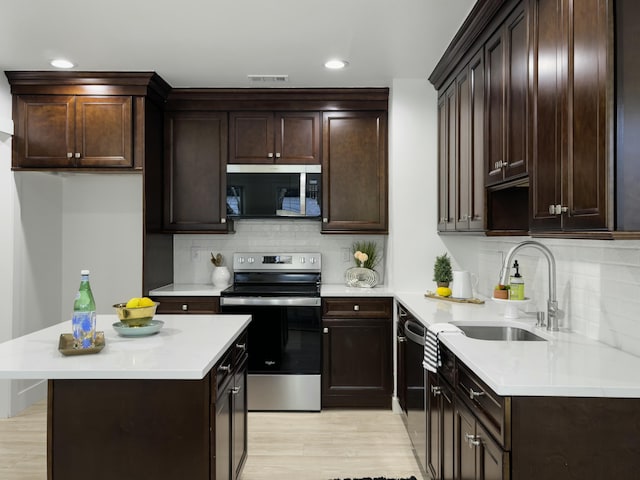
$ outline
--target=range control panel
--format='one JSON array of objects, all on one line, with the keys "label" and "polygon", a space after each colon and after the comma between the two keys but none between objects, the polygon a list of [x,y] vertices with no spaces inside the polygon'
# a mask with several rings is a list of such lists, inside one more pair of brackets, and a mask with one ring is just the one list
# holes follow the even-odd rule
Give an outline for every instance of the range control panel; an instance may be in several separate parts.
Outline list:
[{"label": "range control panel", "polygon": [[235,253],[233,256],[233,271],[271,271],[275,270],[288,271],[321,271],[321,253],[270,253],[251,252],[249,253]]}]

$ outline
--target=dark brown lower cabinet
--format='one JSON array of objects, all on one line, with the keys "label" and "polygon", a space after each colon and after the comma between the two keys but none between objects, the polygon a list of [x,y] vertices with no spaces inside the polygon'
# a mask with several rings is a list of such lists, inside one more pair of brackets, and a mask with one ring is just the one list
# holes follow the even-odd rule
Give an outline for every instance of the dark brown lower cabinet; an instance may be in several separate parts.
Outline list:
[{"label": "dark brown lower cabinet", "polygon": [[246,332],[229,349],[218,364],[201,380],[92,380],[88,379],[68,380],[49,380],[47,414],[47,480],[76,480],[90,478],[94,480],[137,480],[150,477],[156,480],[171,480],[182,478],[193,480],[236,480],[239,476],[247,455],[246,362]]},{"label": "dark brown lower cabinet", "polygon": [[454,395],[453,390],[442,377],[432,372],[428,372],[427,381],[427,459],[429,473],[434,480],[454,480],[455,426]]},{"label": "dark brown lower cabinet", "polygon": [[469,480],[506,480],[510,478],[509,465],[509,452],[503,450],[501,446],[496,443],[488,432],[464,404],[463,402],[456,402],[455,410],[455,478]]},{"label": "dark brown lower cabinet", "polygon": [[[393,381],[392,366],[393,362],[392,307],[393,298],[371,299],[355,299],[333,299],[323,300],[323,357],[322,380],[322,407],[391,408],[391,400],[393,392]],[[338,317],[344,315],[345,309],[350,312],[351,318],[333,318],[326,316],[327,312]],[[377,309],[378,303],[382,310]]]}]

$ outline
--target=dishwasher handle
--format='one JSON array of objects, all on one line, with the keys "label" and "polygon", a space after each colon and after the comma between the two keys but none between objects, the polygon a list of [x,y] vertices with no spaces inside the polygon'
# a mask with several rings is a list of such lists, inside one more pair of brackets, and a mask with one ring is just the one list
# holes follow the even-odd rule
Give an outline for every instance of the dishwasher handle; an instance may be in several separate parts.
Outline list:
[{"label": "dishwasher handle", "polygon": [[425,342],[425,327],[417,322],[411,320],[407,320],[404,325],[404,331],[407,338],[413,342],[418,344],[424,346]]}]

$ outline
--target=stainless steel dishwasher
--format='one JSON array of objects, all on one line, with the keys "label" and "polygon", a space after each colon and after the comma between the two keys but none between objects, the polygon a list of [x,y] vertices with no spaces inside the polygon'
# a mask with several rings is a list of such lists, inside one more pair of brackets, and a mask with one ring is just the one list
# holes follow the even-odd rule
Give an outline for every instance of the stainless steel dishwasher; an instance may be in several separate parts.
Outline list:
[{"label": "stainless steel dishwasher", "polygon": [[426,328],[407,312],[400,308],[399,313],[404,319],[404,333],[407,338],[405,356],[406,394],[407,420],[407,429],[417,458],[423,471],[427,471],[427,422],[425,405],[426,379],[426,372],[422,364],[424,354],[425,332]]}]

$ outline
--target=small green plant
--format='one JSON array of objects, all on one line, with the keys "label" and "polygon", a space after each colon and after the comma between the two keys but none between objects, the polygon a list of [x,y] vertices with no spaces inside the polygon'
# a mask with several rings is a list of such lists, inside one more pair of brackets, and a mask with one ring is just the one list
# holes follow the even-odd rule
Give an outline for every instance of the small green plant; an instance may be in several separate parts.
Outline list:
[{"label": "small green plant", "polygon": [[452,281],[452,270],[450,258],[445,252],[443,255],[437,256],[435,261],[434,268],[434,276],[433,280],[439,283],[448,283]]},{"label": "small green plant", "polygon": [[379,252],[378,244],[373,241],[355,241],[352,246],[352,252],[356,265],[355,266],[373,269],[380,263],[381,259]]},{"label": "small green plant", "polygon": [[214,265],[214,266],[218,267],[223,265],[223,257],[221,253],[216,254],[215,257],[213,253],[211,253],[211,261]]}]

